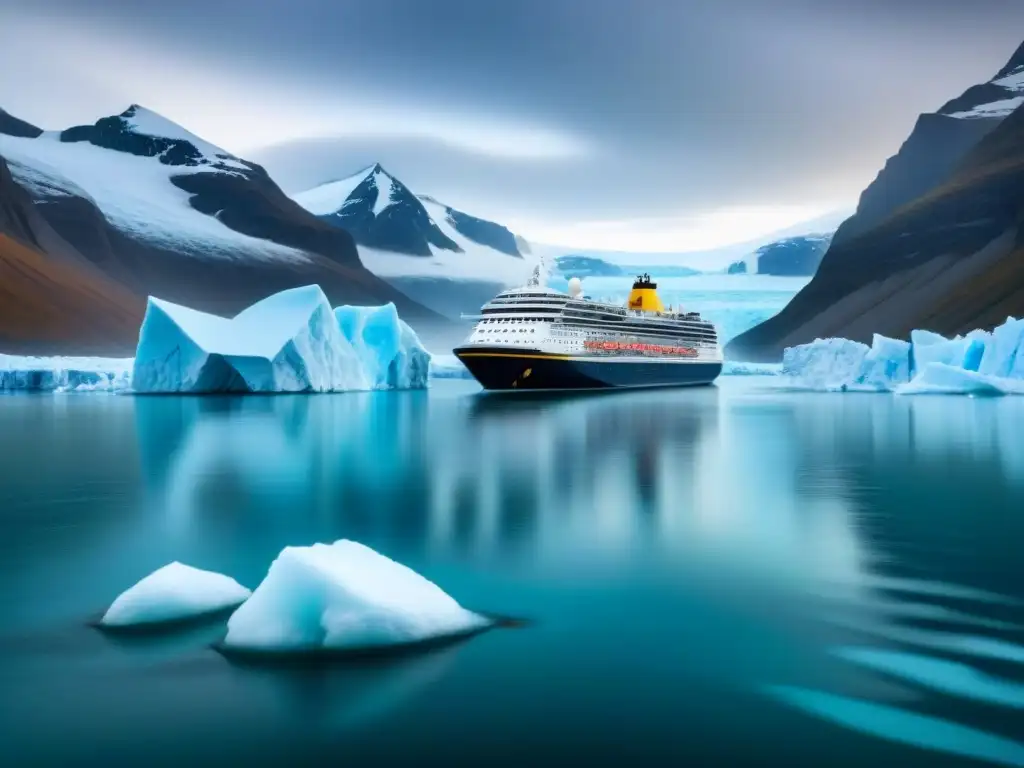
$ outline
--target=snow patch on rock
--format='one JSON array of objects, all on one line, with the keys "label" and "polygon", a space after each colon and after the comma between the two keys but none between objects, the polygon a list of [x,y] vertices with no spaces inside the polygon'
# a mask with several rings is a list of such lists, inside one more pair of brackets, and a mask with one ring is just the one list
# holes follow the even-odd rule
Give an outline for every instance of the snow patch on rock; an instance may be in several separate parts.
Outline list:
[{"label": "snow patch on rock", "polygon": [[952,113],[948,116],[955,118],[968,119],[999,117],[1005,117],[1014,111],[1024,103],[1024,97],[1011,97],[984,104],[978,105],[969,110]]}]

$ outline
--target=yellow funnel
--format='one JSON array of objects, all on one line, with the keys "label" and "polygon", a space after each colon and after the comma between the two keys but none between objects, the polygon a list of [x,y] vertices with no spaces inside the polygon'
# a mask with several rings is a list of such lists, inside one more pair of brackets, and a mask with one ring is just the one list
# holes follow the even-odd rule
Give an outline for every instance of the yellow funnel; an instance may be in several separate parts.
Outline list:
[{"label": "yellow funnel", "polygon": [[638,310],[650,312],[663,312],[664,308],[656,291],[657,287],[656,283],[651,282],[649,275],[645,274],[638,277],[634,283],[628,299],[628,308],[632,310]]}]

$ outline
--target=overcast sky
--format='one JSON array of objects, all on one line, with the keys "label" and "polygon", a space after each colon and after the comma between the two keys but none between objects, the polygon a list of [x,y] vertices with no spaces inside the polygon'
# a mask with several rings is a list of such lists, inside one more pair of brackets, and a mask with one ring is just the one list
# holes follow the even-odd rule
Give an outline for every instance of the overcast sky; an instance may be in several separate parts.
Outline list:
[{"label": "overcast sky", "polygon": [[1017,0],[217,0],[0,0],[0,107],[46,128],[64,128],[142,103],[230,151],[263,163],[289,192],[308,187],[378,161],[411,187],[474,214],[499,221],[535,240],[589,248],[682,251],[746,240],[856,203],[857,195],[908,135],[917,116],[995,74],[1024,38],[1024,3]]}]

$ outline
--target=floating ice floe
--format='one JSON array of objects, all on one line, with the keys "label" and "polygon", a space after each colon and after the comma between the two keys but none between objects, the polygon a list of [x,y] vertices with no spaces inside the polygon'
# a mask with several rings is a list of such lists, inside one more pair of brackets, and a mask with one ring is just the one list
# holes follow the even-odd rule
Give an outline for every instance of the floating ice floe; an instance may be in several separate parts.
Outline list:
[{"label": "floating ice floe", "polygon": [[913,330],[910,343],[875,334],[871,347],[848,339],[822,339],[785,349],[782,373],[788,385],[804,389],[828,391],[891,391],[900,394],[959,394],[982,395],[1024,394],[1024,320],[1009,319],[990,333],[980,330],[950,339],[929,331]]},{"label": "floating ice floe", "polygon": [[102,627],[127,627],[187,620],[234,607],[244,602],[251,595],[251,591],[226,575],[199,569],[177,562],[173,562],[155,571],[124,592],[115,599],[100,621]]},{"label": "floating ice floe", "polygon": [[305,652],[385,648],[470,634],[488,627],[491,620],[465,609],[440,588],[416,572],[354,541],[342,540],[329,544],[285,548],[271,565],[266,576],[248,600],[229,619],[223,646],[226,650],[257,652]]},{"label": "floating ice floe", "polygon": [[430,374],[432,378],[461,379],[473,379],[472,375],[462,362],[454,355],[435,355],[431,355],[431,363]]},{"label": "floating ice floe", "polygon": [[726,360],[723,364],[721,375],[726,376],[776,376],[780,374],[782,370],[782,365],[774,363],[758,363]]},{"label": "floating ice floe", "polygon": [[68,392],[73,391],[123,391],[130,388],[132,359],[76,357],[35,357],[0,355],[0,391]]},{"label": "floating ice floe", "polygon": [[399,318],[393,304],[376,307],[340,307],[333,310],[322,290],[316,285],[282,291],[254,304],[230,320],[150,297],[133,366],[132,388],[139,393],[282,392],[330,392],[384,388],[426,388],[431,358],[412,329]]}]

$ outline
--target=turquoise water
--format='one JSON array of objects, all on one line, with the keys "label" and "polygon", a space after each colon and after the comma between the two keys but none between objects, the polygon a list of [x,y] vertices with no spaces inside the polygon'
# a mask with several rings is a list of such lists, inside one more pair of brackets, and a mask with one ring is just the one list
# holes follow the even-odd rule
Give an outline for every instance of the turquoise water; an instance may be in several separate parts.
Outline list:
[{"label": "turquoise water", "polygon": [[[737,377],[697,390],[512,398],[481,394],[470,381],[437,382],[430,392],[234,398],[137,398],[105,395],[13,396],[1,398],[0,578],[0,744],[9,765],[430,765],[552,764],[898,766],[1024,765],[1024,441],[1024,400],[782,393],[767,378]],[[158,637],[113,640],[87,626],[121,590],[171,559],[223,572],[255,587],[282,546],[354,538],[424,573],[468,607],[531,619],[528,627],[493,632],[440,651],[386,663],[282,668],[239,666],[211,650],[222,625]]]}]

